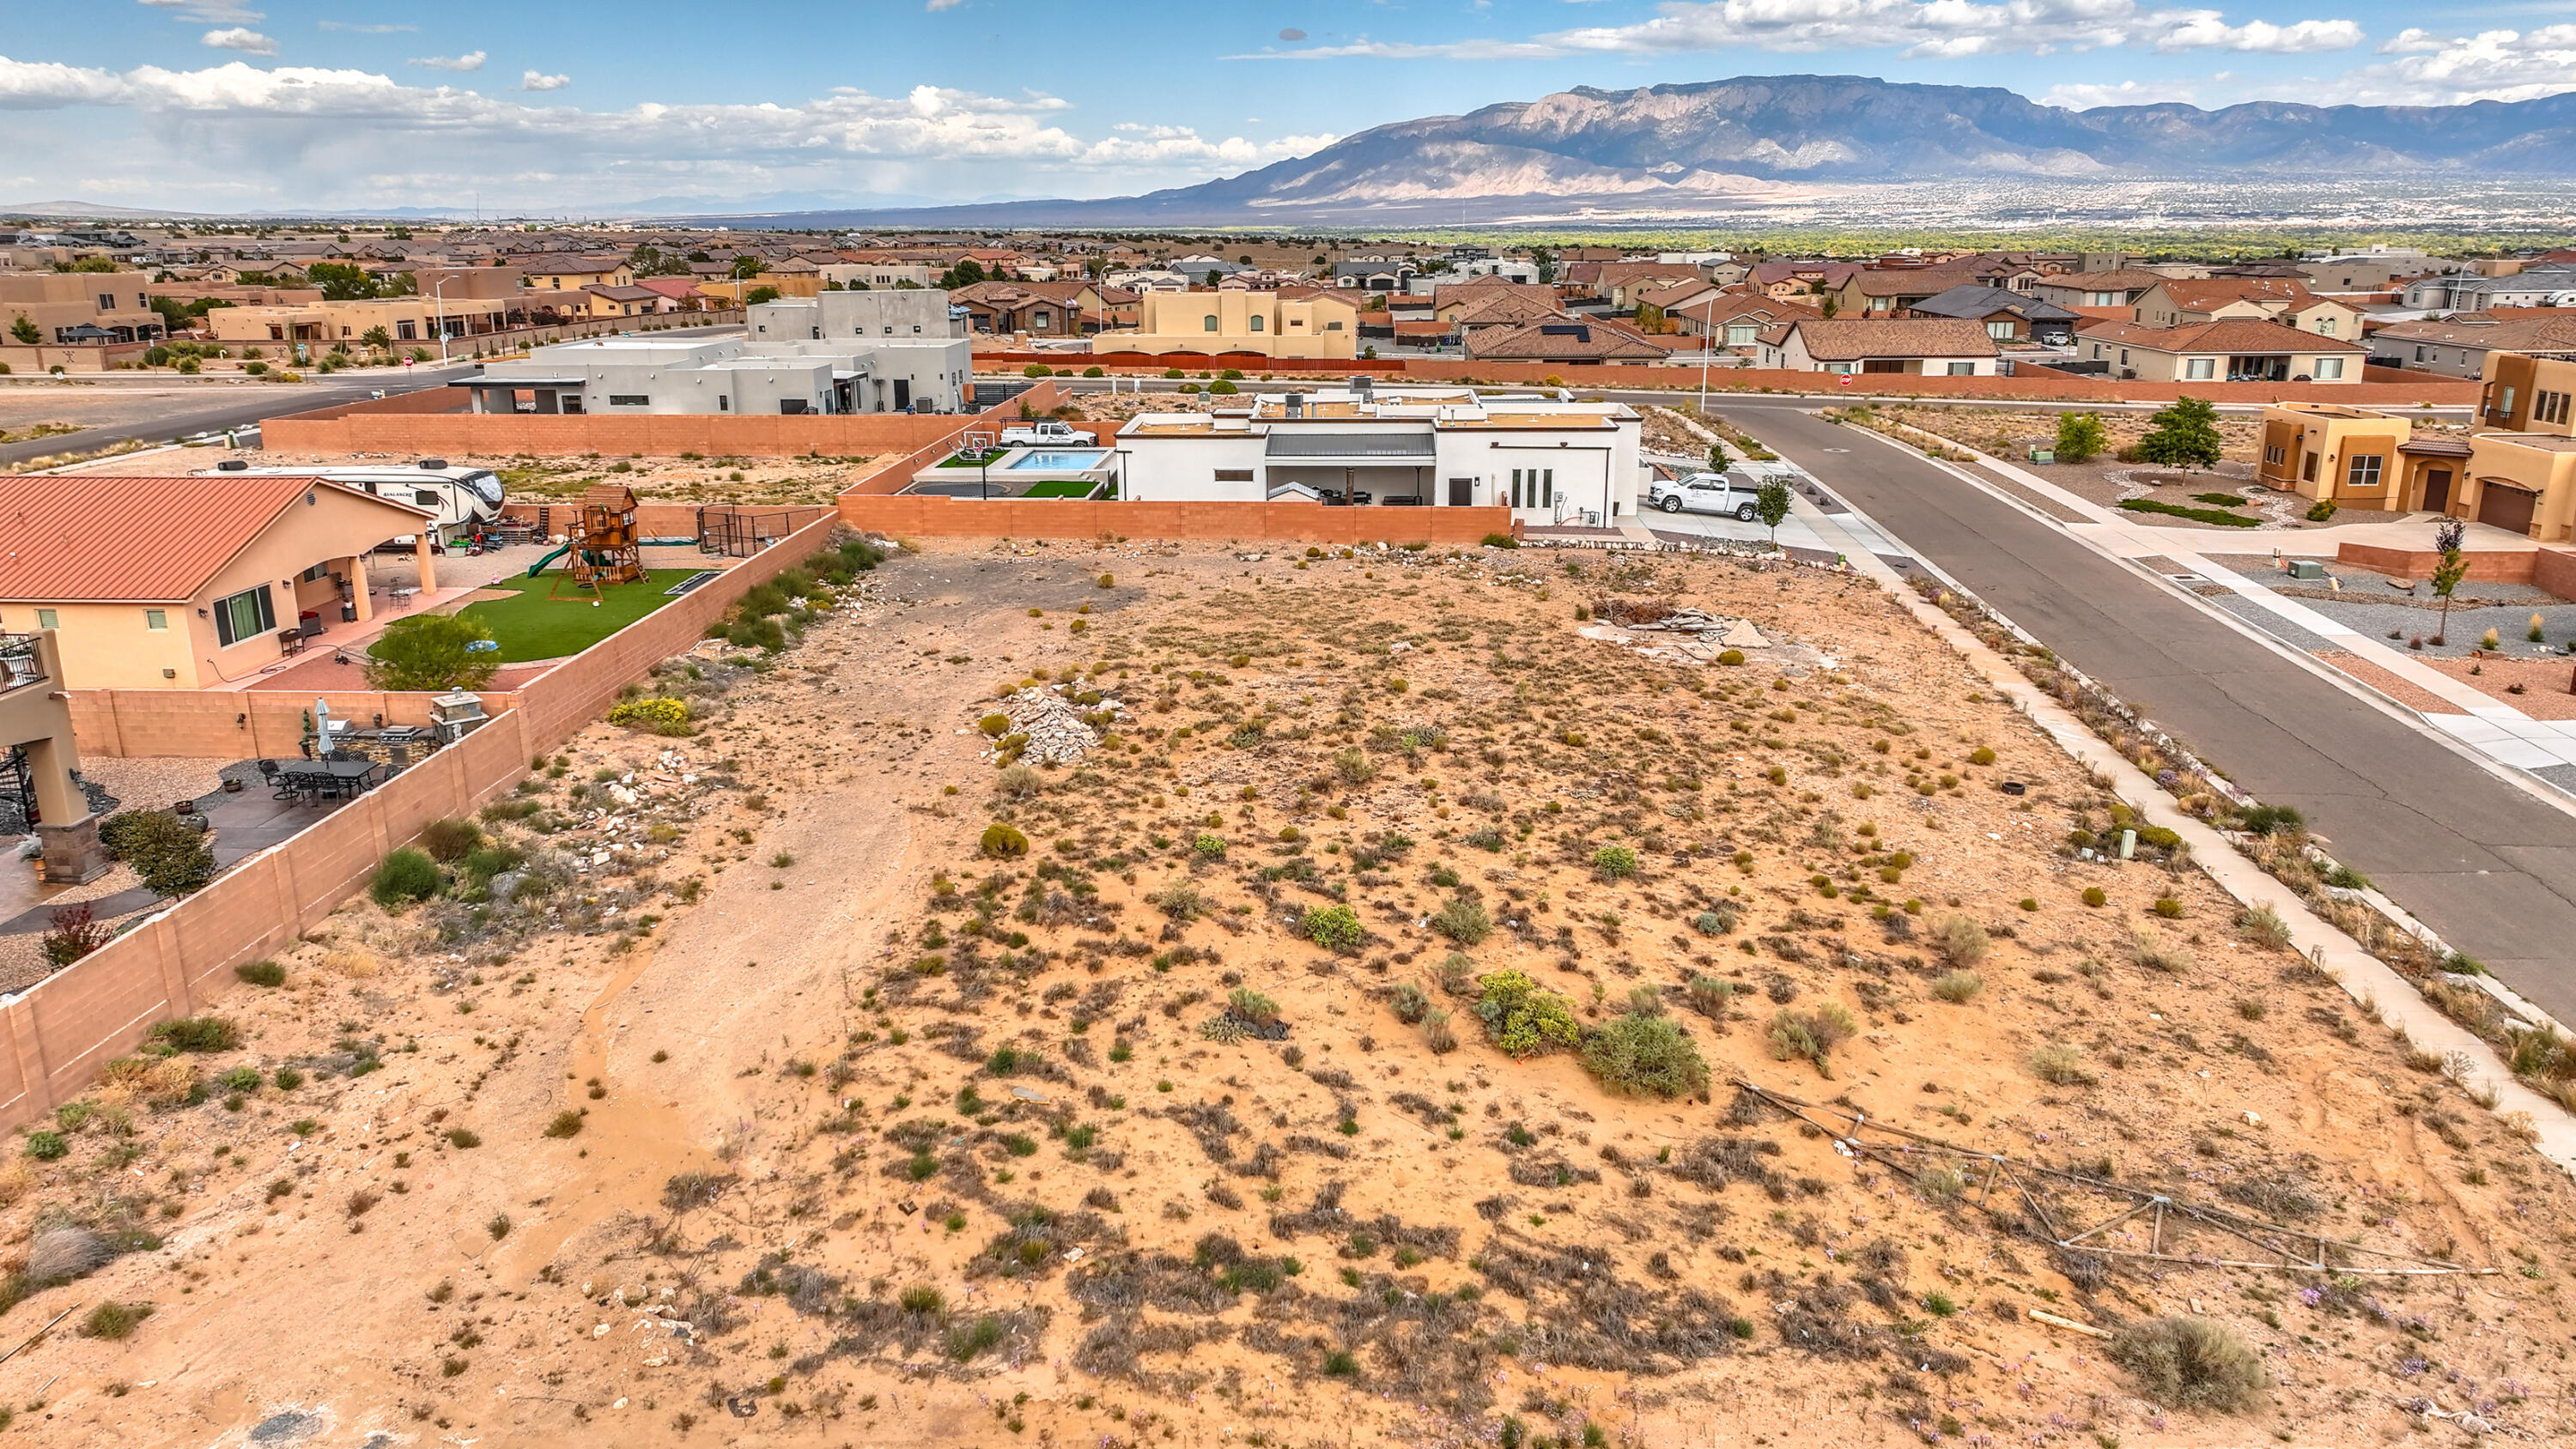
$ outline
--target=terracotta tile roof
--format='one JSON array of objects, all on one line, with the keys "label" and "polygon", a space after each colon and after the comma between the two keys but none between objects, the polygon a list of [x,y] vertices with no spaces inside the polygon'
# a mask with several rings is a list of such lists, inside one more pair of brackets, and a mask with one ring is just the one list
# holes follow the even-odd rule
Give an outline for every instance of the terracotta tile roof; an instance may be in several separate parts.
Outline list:
[{"label": "terracotta tile roof", "polygon": [[389,510],[388,536],[410,531],[430,512],[312,478],[216,473],[182,476],[26,475],[0,477],[0,599],[18,602],[125,601],[184,601],[310,489],[325,486]]},{"label": "terracotta tile roof", "polygon": [[1487,327],[1468,334],[1467,353],[1478,359],[1528,359],[1544,361],[1661,361],[1668,351],[1630,332],[1594,323],[1554,322]]},{"label": "terracotta tile roof", "polygon": [[2343,339],[2323,337],[2267,320],[2231,319],[2166,329],[2152,328],[2133,323],[2107,322],[2081,326],[2080,336],[2161,352],[2287,353],[2294,352],[2364,354],[2366,347]]},{"label": "terracotta tile roof", "polygon": [[1856,361],[1874,358],[1998,356],[1999,348],[1980,322],[1958,319],[1802,319],[1767,333],[1763,340],[1776,346],[1794,328],[1803,339],[1809,358],[1818,361]]},{"label": "terracotta tile roof", "polygon": [[2379,328],[2373,335],[2373,340],[2456,345],[2487,350],[2556,350],[2576,346],[2576,317],[2561,312],[2557,315],[2504,318],[2489,322],[2424,320],[2393,323]]},{"label": "terracotta tile roof", "polygon": [[1851,277],[1844,286],[1864,296],[1932,295],[1963,285],[1975,283],[1978,279],[1973,273],[1947,268],[1907,268],[1864,271]]},{"label": "terracotta tile roof", "polygon": [[2231,276],[2202,279],[2170,279],[2160,284],[2166,297],[2178,311],[2205,312],[2237,302],[2273,302],[2301,308],[2316,299],[2302,280],[2278,277]]},{"label": "terracotta tile roof", "polygon": [[1461,327],[1479,327],[1529,322],[1563,316],[1564,309],[1551,292],[1543,297],[1514,292],[1471,298],[1461,305],[1450,320],[1453,325]]},{"label": "terracotta tile roof", "polygon": [[2037,285],[2046,287],[2069,288],[2091,291],[2143,291],[2174,280],[2162,274],[2138,269],[2125,269],[2103,272],[2076,272],[2060,274],[2043,278]]}]

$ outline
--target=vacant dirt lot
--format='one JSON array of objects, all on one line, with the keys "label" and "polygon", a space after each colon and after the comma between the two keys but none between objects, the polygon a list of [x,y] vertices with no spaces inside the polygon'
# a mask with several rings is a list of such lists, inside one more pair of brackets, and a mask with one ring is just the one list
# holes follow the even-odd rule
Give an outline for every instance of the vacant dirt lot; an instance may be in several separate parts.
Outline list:
[{"label": "vacant dirt lot", "polygon": [[[485,822],[502,852],[456,861],[448,895],[390,913],[360,899],[281,960],[283,985],[236,987],[182,1053],[126,1064],[7,1171],[12,1339],[72,1312],[8,1368],[18,1430],[45,1444],[386,1443],[1237,1444],[2178,1444],[2448,1442],[2467,1420],[2540,1443],[2567,1436],[2566,1179],[2237,913],[2188,863],[2084,859],[2115,805],[1869,584],[1829,574],[1703,560],[1636,565],[1525,554],[1252,557],[1128,546],[931,552],[887,564],[884,602],[830,610],[778,656],[731,663],[712,645],[661,681],[696,710],[687,739],[594,728]],[[2151,1249],[2260,1262],[2266,1249],[2145,1213],[2055,1246],[2138,1205],[2128,1188],[2337,1241],[2327,1273],[2120,1256]],[[1577,619],[1607,598],[1669,600],[1750,624],[1739,665]],[[1886,1126],[2065,1173],[1984,1190],[1992,1161],[1900,1146]],[[2424,1257],[2492,1271],[2410,1278],[2357,1270]],[[1798,1120],[1736,1082],[1833,1107]],[[2127,1335],[2106,1343],[2030,1312]]]},{"label": "vacant dirt lot", "polygon": [[[721,504],[728,503],[829,504],[837,493],[868,472],[868,457],[762,459],[745,457],[621,459],[592,456],[545,459],[504,455],[486,456],[454,455],[447,460],[456,467],[489,467],[503,476],[511,501],[537,502],[579,498],[593,485],[604,482],[625,485],[652,502]],[[211,448],[185,448],[97,460],[77,471],[126,476],[180,474],[211,470],[226,456],[245,457],[256,467],[375,467],[408,465],[412,457],[267,449],[235,455]]]}]

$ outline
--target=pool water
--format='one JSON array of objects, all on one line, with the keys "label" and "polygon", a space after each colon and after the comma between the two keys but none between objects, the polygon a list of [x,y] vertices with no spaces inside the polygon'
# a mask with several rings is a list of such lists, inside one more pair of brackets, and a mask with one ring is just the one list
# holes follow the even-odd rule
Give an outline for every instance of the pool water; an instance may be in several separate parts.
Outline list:
[{"label": "pool water", "polygon": [[1096,467],[1107,455],[1106,450],[1040,450],[1025,454],[1008,465],[1008,470],[1030,470],[1060,472],[1084,472]]}]

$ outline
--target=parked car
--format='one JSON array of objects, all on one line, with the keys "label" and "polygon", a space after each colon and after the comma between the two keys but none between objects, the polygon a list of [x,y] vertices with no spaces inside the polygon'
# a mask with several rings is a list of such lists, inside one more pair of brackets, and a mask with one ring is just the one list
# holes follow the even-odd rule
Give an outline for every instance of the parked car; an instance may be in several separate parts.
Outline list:
[{"label": "parked car", "polygon": [[1087,446],[1092,442],[1091,435],[1078,432],[1061,420],[1046,419],[1012,424],[999,435],[1003,446],[1057,446],[1074,445]]},{"label": "parked car", "polygon": [[1757,518],[1760,486],[1755,480],[1737,475],[1701,472],[1674,479],[1658,479],[1649,487],[1648,505],[1667,513],[1690,512],[1729,514],[1744,522]]}]

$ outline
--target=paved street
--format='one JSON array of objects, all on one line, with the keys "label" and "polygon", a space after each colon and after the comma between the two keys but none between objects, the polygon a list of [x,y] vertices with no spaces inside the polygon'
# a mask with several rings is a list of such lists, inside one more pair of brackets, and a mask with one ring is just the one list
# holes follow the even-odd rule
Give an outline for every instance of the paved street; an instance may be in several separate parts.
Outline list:
[{"label": "paved street", "polygon": [[277,386],[250,382],[204,382],[191,385],[203,395],[166,400],[168,405],[139,418],[0,446],[0,463],[14,463],[37,457],[93,452],[131,438],[157,444],[201,432],[245,427],[271,417],[364,399],[379,388],[389,395],[437,385],[471,370],[470,364],[451,368],[415,367],[410,373],[372,372],[322,384]]},{"label": "paved street", "polygon": [[1810,472],[1904,542],[2146,714],[2262,800],[2296,806],[2343,860],[2526,996],[2563,1020],[2576,1017],[2576,819],[2426,738],[2419,728],[2370,705],[2209,616],[2199,607],[1919,458],[1814,418],[1794,404],[1729,401],[1716,410]]}]

